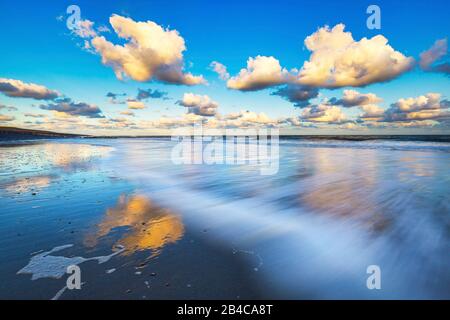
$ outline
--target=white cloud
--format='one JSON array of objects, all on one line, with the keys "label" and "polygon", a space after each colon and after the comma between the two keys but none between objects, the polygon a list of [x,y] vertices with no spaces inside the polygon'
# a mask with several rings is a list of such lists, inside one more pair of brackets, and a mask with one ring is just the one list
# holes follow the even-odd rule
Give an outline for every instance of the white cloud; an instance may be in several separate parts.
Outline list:
[{"label": "white cloud", "polygon": [[198,95],[191,93],[185,93],[182,100],[178,101],[177,104],[188,108],[189,112],[197,115],[206,116],[212,116],[216,114],[218,106],[218,103],[214,101],[206,95]]},{"label": "white cloud", "polygon": [[39,100],[52,100],[56,98],[60,95],[57,91],[51,90],[44,86],[32,83],[26,83],[20,80],[10,79],[4,78],[0,78],[0,92],[10,97],[14,97],[31,98]]},{"label": "white cloud", "polygon": [[376,105],[372,104],[366,104],[368,105],[364,105],[360,106],[360,109],[365,112],[364,113],[360,115],[360,118],[366,121],[375,121],[380,119],[383,117],[385,110],[382,108]]},{"label": "white cloud", "polygon": [[312,52],[309,61],[305,62],[298,75],[298,81],[300,84],[327,88],[337,88],[347,86],[359,87],[374,83],[388,81],[411,69],[414,64],[413,58],[405,56],[388,45],[388,40],[380,34],[369,39],[363,38],[359,41],[355,41],[350,32],[344,32],[345,24],[339,24],[331,29],[327,26],[323,27],[305,39],[305,47]]},{"label": "white cloud", "polygon": [[413,98],[400,99],[395,103],[391,104],[390,108],[385,113],[382,121],[400,121],[421,120],[444,119],[450,118],[450,113],[448,110],[450,107],[450,100],[441,100],[441,94],[437,93],[428,93],[428,94]]},{"label": "white cloud", "polygon": [[358,92],[354,90],[344,90],[342,98],[338,100],[334,98],[330,101],[333,105],[341,105],[344,107],[348,107],[361,106],[365,105],[374,104],[382,101],[382,99],[372,93],[363,94]]},{"label": "white cloud", "polygon": [[306,121],[324,123],[342,123],[347,120],[345,115],[339,107],[324,104],[315,105],[310,107],[304,108],[300,116],[300,118]]},{"label": "white cloud", "polygon": [[191,85],[205,83],[203,76],[195,76],[190,73],[184,73],[184,68],[183,53],[186,49],[184,39],[179,35],[178,31],[166,29],[151,21],[143,22],[136,22],[131,19],[117,15],[112,15],[109,20],[114,30],[118,37],[128,41],[123,45],[115,44],[107,40],[102,36],[95,36],[91,41],[92,47],[101,55],[103,64],[112,67],[118,79],[122,79],[127,76],[137,81],[148,81],[154,79],[167,83]]},{"label": "white cloud", "polygon": [[258,56],[255,58],[250,57],[247,62],[247,68],[240,70],[239,74],[231,78],[227,82],[227,87],[233,89],[244,91],[252,91],[259,90],[273,86],[287,83],[290,77],[289,71],[281,67],[279,61],[273,57],[263,56]]}]

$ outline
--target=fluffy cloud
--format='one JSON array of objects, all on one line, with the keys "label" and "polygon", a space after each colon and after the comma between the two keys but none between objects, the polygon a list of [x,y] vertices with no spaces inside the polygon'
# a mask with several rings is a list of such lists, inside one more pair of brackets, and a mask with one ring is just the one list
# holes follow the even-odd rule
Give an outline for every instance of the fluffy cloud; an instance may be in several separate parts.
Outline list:
[{"label": "fluffy cloud", "polygon": [[428,93],[427,95],[423,95],[415,98],[400,99],[395,103],[391,104],[390,108],[385,112],[382,121],[402,121],[421,120],[444,119],[450,118],[450,113],[448,110],[450,107],[450,100],[441,100],[441,95],[437,93]]},{"label": "fluffy cloud", "polygon": [[447,39],[442,39],[436,41],[431,48],[425,51],[420,54],[420,59],[419,64],[422,69],[426,71],[437,72],[441,72],[446,74],[450,74],[450,63],[441,61],[443,57],[448,57],[448,48]]},{"label": "fluffy cloud", "polygon": [[329,123],[334,124],[346,122],[347,120],[345,115],[339,107],[322,104],[314,105],[310,107],[304,108],[300,116],[300,118],[306,121],[322,123]]},{"label": "fluffy cloud", "polygon": [[189,112],[197,115],[206,116],[212,116],[216,114],[218,106],[218,103],[212,100],[206,95],[198,95],[191,93],[185,93],[182,100],[177,101],[177,104],[188,108]]},{"label": "fluffy cloud", "polygon": [[385,110],[382,108],[376,105],[372,104],[367,104],[369,105],[364,105],[360,106],[360,109],[365,112],[364,113],[360,115],[360,119],[362,119],[366,121],[376,121],[382,118],[384,114]]},{"label": "fluffy cloud", "polygon": [[258,113],[250,111],[241,111],[237,113],[232,113],[223,117],[220,117],[208,123],[210,127],[229,128],[238,128],[257,127],[262,126],[266,127],[271,126],[276,126],[278,123],[278,121],[272,119],[262,112]]},{"label": "fluffy cloud", "polygon": [[0,114],[0,122],[7,122],[15,120],[15,117],[14,116],[4,115]]},{"label": "fluffy cloud", "polygon": [[362,94],[354,90],[343,90],[343,98],[339,99],[334,98],[330,100],[330,103],[334,105],[340,105],[344,107],[348,107],[361,106],[365,105],[374,104],[382,101],[383,100],[372,93]]},{"label": "fluffy cloud", "polygon": [[247,62],[247,68],[240,70],[239,74],[231,78],[227,82],[227,87],[233,89],[244,91],[252,91],[259,90],[273,86],[283,84],[288,82],[291,76],[288,70],[281,67],[279,61],[273,57],[263,56],[258,56],[255,58],[249,58]]},{"label": "fluffy cloud", "polygon": [[160,91],[156,89],[155,90],[151,89],[143,90],[145,89],[138,89],[138,93],[136,99],[140,101],[140,100],[144,100],[149,98],[158,99],[168,100],[169,98],[167,97],[168,93],[166,92]]},{"label": "fluffy cloud", "polygon": [[128,100],[127,103],[129,109],[140,110],[140,109],[144,109],[146,108],[144,103],[140,101],[132,100]]},{"label": "fluffy cloud", "polygon": [[216,72],[219,76],[219,78],[225,81],[229,79],[230,78],[230,74],[227,71],[227,70],[226,66],[216,61],[212,61],[214,62],[211,62],[210,66],[214,72]]},{"label": "fluffy cloud", "polygon": [[52,100],[58,97],[59,95],[58,91],[50,90],[44,86],[32,83],[26,83],[20,80],[10,79],[4,78],[0,78],[0,91],[7,96],[12,97],[31,98],[39,100]]},{"label": "fluffy cloud", "polygon": [[113,43],[107,40],[102,36],[96,36],[91,39],[91,46],[102,56],[102,63],[108,66],[112,67],[118,79],[123,79],[124,76],[128,76],[134,80],[143,82],[155,79],[166,83],[192,85],[205,83],[203,76],[195,76],[190,73],[184,73],[184,69],[183,53],[186,49],[184,40],[176,30],[165,29],[152,21],[142,22],[136,22],[131,19],[117,15],[112,15],[109,20],[114,30],[118,37],[128,41],[122,45]]},{"label": "fluffy cloud", "polygon": [[323,27],[305,39],[305,46],[311,53],[309,60],[304,63],[300,71],[293,69],[289,71],[281,66],[278,60],[274,57],[260,56],[248,59],[246,68],[241,70],[239,74],[229,79],[227,83],[228,88],[244,91],[259,90],[282,84],[292,84],[307,87],[335,89],[347,86],[358,87],[364,86],[374,83],[388,81],[410,70],[414,65],[414,59],[406,56],[392,48],[384,36],[378,35],[370,39],[364,38],[358,41],[354,40],[350,32],[344,32],[345,26],[341,23],[331,29],[327,26]]},{"label": "fluffy cloud", "polygon": [[299,107],[306,107],[310,104],[309,100],[318,96],[318,89],[316,88],[309,87],[298,85],[287,85],[287,86],[280,88],[276,91],[271,94],[280,96],[294,104],[294,106]]},{"label": "fluffy cloud", "polygon": [[73,101],[69,98],[65,98],[63,99],[58,99],[53,103],[51,103],[46,105],[42,105],[39,107],[43,110],[49,110],[56,111],[65,115],[76,116],[82,116],[90,118],[103,118],[102,113],[98,106],[82,102],[77,103]]},{"label": "fluffy cloud", "polygon": [[312,52],[309,61],[306,61],[299,72],[297,80],[300,84],[328,88],[337,88],[347,86],[359,87],[374,83],[388,81],[411,69],[414,64],[413,58],[405,56],[388,45],[388,41],[384,36],[380,35],[375,36],[370,39],[363,38],[359,41],[355,41],[350,32],[344,32],[345,25],[339,24],[331,29],[327,26],[321,28],[310,36],[305,39],[305,47]]}]

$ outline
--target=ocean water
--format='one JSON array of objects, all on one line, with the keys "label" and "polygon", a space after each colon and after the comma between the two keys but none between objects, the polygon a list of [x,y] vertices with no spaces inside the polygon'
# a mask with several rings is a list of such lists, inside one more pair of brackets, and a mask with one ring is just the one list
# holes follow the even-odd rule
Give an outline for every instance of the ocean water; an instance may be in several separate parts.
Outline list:
[{"label": "ocean water", "polygon": [[[176,164],[171,160],[176,142],[162,138],[122,139],[69,139],[0,145],[0,298],[42,299],[101,298],[124,299],[206,298],[373,299],[450,299],[450,143],[426,141],[294,139],[280,139],[276,174],[262,176],[259,164]],[[65,270],[71,263],[82,268],[82,290],[65,290]],[[381,289],[367,289],[367,268],[373,264],[381,269]]]}]

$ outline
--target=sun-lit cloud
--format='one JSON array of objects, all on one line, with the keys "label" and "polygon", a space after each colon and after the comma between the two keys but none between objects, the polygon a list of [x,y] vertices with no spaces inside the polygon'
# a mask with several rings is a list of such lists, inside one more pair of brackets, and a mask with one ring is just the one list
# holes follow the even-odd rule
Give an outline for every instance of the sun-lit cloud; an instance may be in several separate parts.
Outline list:
[{"label": "sun-lit cloud", "polygon": [[441,100],[441,94],[437,93],[428,93],[428,94],[413,98],[403,98],[392,104],[389,109],[385,111],[383,121],[402,121],[419,120],[446,119],[450,118],[450,101],[446,99]]},{"label": "sun-lit cloud", "polygon": [[425,71],[436,72],[440,72],[446,74],[450,74],[450,62],[443,62],[444,58],[448,58],[448,47],[447,38],[438,40],[433,44],[431,48],[425,51],[420,54],[420,59],[419,64],[421,68]]},{"label": "sun-lit cloud", "polygon": [[127,103],[129,109],[140,110],[140,109],[144,109],[146,108],[145,104],[141,101],[132,100],[128,100]]},{"label": "sun-lit cloud", "polygon": [[290,75],[289,71],[284,68],[282,68],[279,62],[276,58],[267,56],[257,56],[254,58],[250,57],[247,62],[247,66],[245,69],[241,69],[238,75],[230,78],[227,82],[227,88],[245,91],[252,91],[259,90],[289,82]]},{"label": "sun-lit cloud", "polygon": [[384,114],[385,110],[385,109],[373,104],[366,104],[368,105],[364,105],[360,106],[360,108],[364,113],[360,115],[360,118],[366,121],[376,121],[382,118]]},{"label": "sun-lit cloud", "polygon": [[305,46],[311,53],[310,59],[304,63],[299,72],[297,80],[299,84],[328,88],[338,88],[348,86],[358,87],[380,82],[391,80],[408,71],[414,66],[414,59],[396,51],[388,44],[388,40],[383,35],[377,35],[369,39],[365,38],[355,42],[350,32],[344,32],[345,24],[339,24],[331,29],[327,26],[323,27],[305,39]]},{"label": "sun-lit cloud", "polygon": [[[344,32],[345,25],[339,24],[331,29],[327,26],[321,28],[305,39],[305,46],[311,53],[309,60],[304,63],[300,70],[295,69],[289,70],[282,67],[276,58],[267,56],[250,57],[247,62],[247,68],[241,69],[238,74],[227,81],[228,88],[244,91],[255,91],[284,84],[295,85],[299,88],[325,88],[334,89],[348,86],[355,87],[360,87],[375,83],[389,81],[412,69],[414,65],[414,58],[405,56],[392,48],[384,36],[378,35],[369,39],[365,38],[355,42],[350,32]],[[306,100],[296,101],[295,97],[303,93],[296,94],[290,86],[275,93],[302,107],[307,106]]]},{"label": "sun-lit cloud", "polygon": [[318,105],[314,105],[310,107],[304,108],[301,113],[300,118],[311,122],[330,123],[334,124],[339,123],[344,123],[347,119],[345,115],[339,107],[327,105],[328,104],[320,104]]},{"label": "sun-lit cloud", "polygon": [[184,67],[183,52],[186,50],[185,41],[176,30],[165,29],[153,21],[137,22],[129,18],[114,14],[110,17],[109,21],[115,32],[118,37],[127,41],[123,45],[110,42],[103,36],[94,36],[90,42],[95,51],[101,56],[103,64],[111,67],[114,71],[117,78],[121,80],[126,76],[136,81],[144,82],[155,79],[166,83],[190,85],[202,84],[206,82],[202,76],[195,76],[184,71]]},{"label": "sun-lit cloud", "polygon": [[184,93],[182,100],[177,101],[177,105],[178,104],[184,107],[188,108],[189,113],[192,113],[197,115],[206,116],[211,116],[215,115],[219,106],[217,102],[213,101],[209,96],[205,95],[198,95],[191,93]]},{"label": "sun-lit cloud", "polygon": [[3,78],[0,78],[0,92],[10,97],[25,98],[30,98],[40,100],[52,100],[60,96],[60,95],[57,91],[49,89],[44,86],[32,83],[26,83],[20,80]]},{"label": "sun-lit cloud", "polygon": [[338,99],[334,98],[330,100],[330,104],[343,106],[344,107],[350,107],[367,105],[371,104],[375,104],[384,100],[372,93],[362,94],[357,91],[353,90],[344,90],[342,98]]},{"label": "sun-lit cloud", "polygon": [[13,116],[0,114],[0,122],[7,122],[15,120],[15,117]]},{"label": "sun-lit cloud", "polygon": [[135,116],[135,113],[129,110],[124,110],[119,113],[122,115],[131,116]]}]

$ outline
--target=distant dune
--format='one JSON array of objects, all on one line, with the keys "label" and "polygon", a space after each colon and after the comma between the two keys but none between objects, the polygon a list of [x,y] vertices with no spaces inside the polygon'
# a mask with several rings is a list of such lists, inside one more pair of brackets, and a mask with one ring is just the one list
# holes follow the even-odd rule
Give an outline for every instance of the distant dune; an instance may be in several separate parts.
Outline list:
[{"label": "distant dune", "polygon": [[81,137],[82,135],[62,133],[53,132],[49,131],[24,129],[13,127],[4,127],[0,126],[0,140],[9,140],[32,139],[40,139],[72,137]]}]

